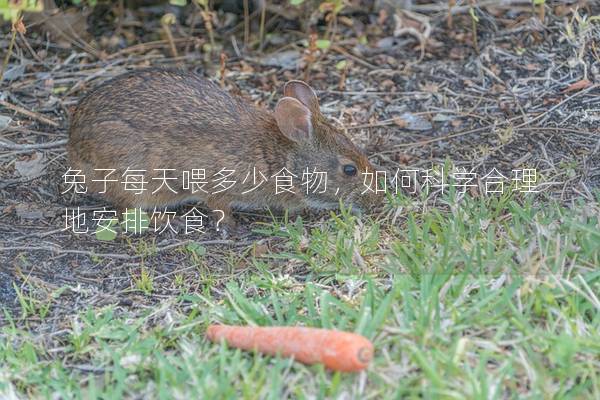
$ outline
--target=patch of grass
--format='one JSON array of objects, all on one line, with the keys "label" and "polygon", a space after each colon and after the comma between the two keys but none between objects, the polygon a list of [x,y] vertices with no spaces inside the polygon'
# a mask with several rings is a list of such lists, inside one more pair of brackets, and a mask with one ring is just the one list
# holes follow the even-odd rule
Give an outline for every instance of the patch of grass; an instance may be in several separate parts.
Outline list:
[{"label": "patch of grass", "polygon": [[292,259],[307,266],[312,273],[317,274],[331,275],[332,273],[355,274],[365,273],[364,257],[375,254],[379,251],[380,232],[378,224],[363,221],[351,213],[351,210],[342,208],[339,214],[331,213],[329,222],[307,230],[301,217],[297,217],[294,221],[285,221],[281,224],[276,223],[267,229],[258,230],[266,235],[280,237],[286,239],[285,251],[275,254],[271,254],[272,258],[281,259]]},{"label": "patch of grass", "polygon": [[154,284],[153,277],[146,267],[142,266],[140,270],[139,275],[134,275],[132,278],[136,289],[142,292],[147,295],[149,295],[153,292],[154,288]]},{"label": "patch of grass", "polygon": [[13,287],[15,291],[17,298],[19,304],[21,309],[21,318],[25,319],[31,316],[39,316],[39,318],[43,320],[47,316],[50,306],[50,302],[44,302],[28,294],[26,290],[20,288],[15,284],[13,282]]},{"label": "patch of grass", "polygon": [[[554,203],[520,202],[509,196],[480,200],[449,193],[440,208],[430,208],[405,197],[392,199],[399,216],[394,224],[361,219],[344,209],[319,226],[310,226],[299,218],[267,225],[261,231],[282,241],[268,254],[255,259],[241,272],[222,280],[221,272],[202,269],[198,290],[184,290],[151,306],[125,311],[115,306],[94,308],[74,313],[68,324],[50,339],[27,325],[43,311],[33,306],[21,322],[7,313],[0,334],[0,397],[15,393],[33,397],[94,398],[148,397],[163,398],[340,398],[600,398],[600,216],[598,203],[579,203],[568,209]],[[356,331],[374,340],[376,356],[368,371],[356,375],[325,372],[321,366],[304,366],[288,360],[262,356],[208,343],[203,336],[208,322],[266,325],[302,325]],[[184,286],[182,275],[171,274],[175,287]],[[153,291],[138,288],[149,297]]]}]

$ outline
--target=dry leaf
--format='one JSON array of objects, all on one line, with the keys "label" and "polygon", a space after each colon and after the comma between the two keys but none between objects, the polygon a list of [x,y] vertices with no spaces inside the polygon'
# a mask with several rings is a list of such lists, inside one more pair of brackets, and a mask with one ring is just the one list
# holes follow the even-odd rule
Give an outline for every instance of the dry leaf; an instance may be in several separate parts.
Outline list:
[{"label": "dry leaf", "polygon": [[403,119],[399,117],[394,117],[393,120],[394,123],[398,126],[402,128],[406,128],[408,124],[408,122]]},{"label": "dry leaf", "polygon": [[399,152],[393,155],[393,160],[400,163],[404,165],[407,165],[411,163],[414,159],[415,158],[411,155],[406,153]]},{"label": "dry leaf", "polygon": [[15,30],[21,34],[25,34],[26,33],[26,29],[22,19],[23,18],[19,18],[14,24],[13,26]]},{"label": "dry leaf", "polygon": [[399,117],[394,117],[393,120],[395,124],[401,127],[409,130],[420,131],[424,131],[432,129],[432,125],[429,121],[422,117],[418,115],[409,113],[404,113]]},{"label": "dry leaf", "polygon": [[494,94],[500,94],[505,92],[505,86],[502,84],[500,84],[496,83],[498,84],[493,84],[490,90],[491,93]]},{"label": "dry leaf", "polygon": [[432,83],[426,83],[422,85],[420,85],[420,89],[425,92],[430,93],[438,93],[439,91],[439,85]]},{"label": "dry leaf", "polygon": [[258,258],[262,257],[268,254],[270,250],[268,244],[266,243],[258,243],[258,242],[253,246],[252,251],[252,253],[253,257]]},{"label": "dry leaf", "polygon": [[16,171],[20,174],[20,176],[33,179],[41,175],[46,167],[45,158],[44,154],[40,152],[36,152],[29,158],[25,160],[17,160],[15,163],[15,167]]},{"label": "dry leaf", "polygon": [[466,49],[465,49],[461,47],[453,47],[450,51],[448,55],[449,58],[455,60],[462,60],[466,58],[467,54]]},{"label": "dry leaf", "polygon": [[389,90],[395,87],[396,85],[394,81],[390,79],[384,79],[380,84],[380,88],[383,90]]},{"label": "dry leaf", "polygon": [[563,93],[568,93],[568,92],[581,90],[587,88],[592,85],[592,82],[586,79],[582,79],[582,80],[576,82],[570,85],[565,89],[564,88]]}]

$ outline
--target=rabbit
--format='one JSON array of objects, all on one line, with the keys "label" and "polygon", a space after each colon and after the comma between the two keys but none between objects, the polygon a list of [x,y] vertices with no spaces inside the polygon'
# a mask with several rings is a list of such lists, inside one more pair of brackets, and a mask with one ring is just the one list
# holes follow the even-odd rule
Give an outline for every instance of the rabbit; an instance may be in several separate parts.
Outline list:
[{"label": "rabbit", "polygon": [[[70,166],[84,176],[88,193],[101,194],[120,211],[130,208],[152,209],[170,207],[192,202],[203,202],[209,209],[223,211],[222,223],[234,229],[236,225],[231,210],[255,210],[271,208],[293,212],[306,208],[327,209],[339,207],[339,200],[355,209],[364,210],[381,204],[381,195],[376,189],[376,170],[362,151],[341,131],[335,127],[321,114],[317,97],[313,89],[303,81],[293,80],[285,84],[282,97],[271,112],[240,97],[229,94],[210,81],[192,72],[155,68],[124,73],[100,85],[81,99],[72,112],[67,149]],[[319,176],[322,183],[315,188],[315,181]],[[139,182],[138,186],[131,184],[135,179]],[[126,182],[132,176],[128,190]]]}]

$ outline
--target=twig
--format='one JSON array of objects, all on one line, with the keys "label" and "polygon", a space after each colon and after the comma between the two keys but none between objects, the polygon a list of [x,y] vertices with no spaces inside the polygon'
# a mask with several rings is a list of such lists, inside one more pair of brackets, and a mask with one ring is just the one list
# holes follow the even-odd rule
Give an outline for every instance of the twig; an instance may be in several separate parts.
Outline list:
[{"label": "twig", "polygon": [[453,22],[452,9],[456,4],[456,0],[448,0],[448,5],[447,24],[448,28],[452,30],[453,28]]},{"label": "twig", "polygon": [[0,183],[0,189],[4,189],[5,188],[16,184],[20,184],[32,181],[41,177],[47,174],[47,172],[43,172],[42,174],[38,176],[24,177],[13,179],[3,179]]},{"label": "twig", "polygon": [[[437,2],[428,2],[424,4],[413,4],[410,10],[422,13],[441,12],[451,13],[452,15],[461,14],[469,11],[470,5],[465,5],[459,6],[453,5],[451,8],[449,3]],[[487,1],[482,1],[479,5],[480,8],[493,7],[498,7],[509,8],[516,5],[531,5],[531,0],[502,0],[501,2],[498,0],[489,0]]]},{"label": "twig", "polygon": [[12,34],[7,53],[4,59],[0,73],[0,83],[3,79],[4,73],[10,59],[12,52],[13,47],[15,42],[17,31],[13,23],[12,30]]},{"label": "twig", "polygon": [[100,366],[96,366],[88,364],[76,365],[70,365],[66,364],[65,367],[68,368],[76,369],[86,373],[101,374],[105,373],[106,369],[106,368]]},{"label": "twig", "polygon": [[[135,260],[143,257],[143,255],[133,255],[113,253],[99,253],[89,250],[85,250],[63,249],[57,245],[50,245],[46,246],[18,246],[0,247],[0,252],[15,250],[40,251],[46,251],[64,254],[77,254],[96,257],[100,257],[127,260]],[[157,249],[152,255],[185,245],[193,241],[191,240],[186,240],[184,241],[168,245]],[[208,240],[206,241],[200,241],[194,242],[203,245],[215,245],[219,244],[226,245],[236,243],[232,240]]]},{"label": "twig", "polygon": [[376,69],[380,68],[376,66],[351,53],[339,45],[333,44],[330,49],[345,56],[370,69]]},{"label": "twig", "polygon": [[266,15],[266,1],[265,1],[261,3],[260,28],[259,33],[259,51],[261,51],[262,52],[264,44],[265,25]]},{"label": "twig", "polygon": [[[157,41],[142,43],[134,45],[118,51],[107,56],[105,60],[110,60],[114,59],[119,58],[129,53],[142,52],[154,49],[159,48],[165,47],[165,45],[170,46],[170,42],[167,40],[161,40]],[[183,37],[185,38],[173,38],[173,43],[177,44],[182,43],[192,42],[196,39],[192,38]]]},{"label": "twig", "polygon": [[25,150],[46,149],[50,148],[59,147],[64,145],[69,141],[66,139],[46,143],[32,144],[18,144],[10,142],[7,142],[0,140],[0,146],[12,150]]},{"label": "twig", "polygon": [[[398,148],[409,147],[418,145],[420,146],[467,135],[480,132],[490,131],[492,128],[509,124],[520,119],[525,119],[525,115],[520,115],[492,125],[459,132],[421,141],[394,145],[393,148]],[[536,116],[513,127],[514,130],[519,130],[540,119],[549,113],[557,109],[562,105],[576,97],[586,93],[600,86],[600,84],[595,84],[583,90],[582,90],[560,102],[544,112]],[[358,129],[391,125],[394,120],[386,120],[371,124],[349,127],[346,129]],[[389,150],[378,153],[379,154],[385,154],[395,151],[393,150]]]},{"label": "twig", "polygon": [[176,18],[174,14],[169,13],[164,15],[161,19],[161,25],[169,43],[172,55],[176,58],[178,57],[178,53],[171,30],[170,26],[176,22]]},{"label": "twig", "polygon": [[208,32],[211,49],[210,48],[211,55],[214,51],[215,47],[214,32],[213,31],[214,29],[212,21],[212,12],[209,7],[208,2],[203,5],[203,8],[200,13],[203,19],[205,26],[205,28]]},{"label": "twig", "polygon": [[317,50],[316,44],[317,36],[314,32],[309,35],[309,45],[306,53],[304,57],[306,65],[305,64],[305,69],[303,77],[304,81],[309,81],[310,71],[314,62],[317,60],[315,54]]},{"label": "twig", "polygon": [[[72,45],[82,50],[92,56],[98,59],[103,59],[103,54],[94,47],[90,45],[84,40],[80,36],[70,24],[65,24],[61,26],[57,25],[52,18],[52,14],[45,14],[45,19],[38,22],[41,24],[46,24],[49,26]],[[54,8],[53,11],[58,11],[58,9]],[[66,29],[61,29],[64,27]]]},{"label": "twig", "polygon": [[25,35],[21,33],[19,33],[19,37],[32,56],[36,59],[36,61],[47,67],[48,67],[48,64],[43,60],[41,58],[37,53],[31,46]]},{"label": "twig", "polygon": [[535,117],[516,126],[515,128],[521,128],[527,126],[527,125],[540,119],[551,112],[555,110],[561,106],[574,98],[586,93],[596,88],[600,87],[600,84],[595,84],[585,89],[578,92],[571,96],[566,98],[549,109]]},{"label": "twig", "polygon": [[407,34],[411,35],[419,40],[420,51],[420,55],[417,61],[417,63],[421,62],[425,56],[427,41],[431,34],[432,29],[428,18],[425,16],[405,10],[401,12],[411,19],[420,23],[422,27],[422,31],[410,26],[404,26],[405,24],[399,14],[394,15],[396,26],[393,33],[394,37],[398,37]]},{"label": "twig", "polygon": [[469,0],[469,7],[470,5],[469,11],[471,19],[472,36],[473,46],[476,53],[479,54],[478,36],[477,29],[477,24],[479,21],[479,19],[475,13],[476,0]]},{"label": "twig", "polygon": [[227,56],[224,52],[221,52],[220,57],[220,84],[223,89],[225,86],[226,65]]},{"label": "twig", "polygon": [[43,232],[36,232],[27,234],[13,239],[9,239],[10,242],[17,242],[20,240],[32,237],[41,238],[42,238],[58,233],[65,232],[64,228],[59,228],[61,229],[57,229]]},{"label": "twig", "polygon": [[37,113],[28,110],[24,108],[7,102],[0,99],[0,105],[18,113],[25,115],[29,117],[38,121],[54,127],[60,127],[59,123],[49,119]]},{"label": "twig", "polygon": [[243,0],[244,25],[244,46],[246,50],[248,48],[250,32],[249,10],[249,1],[247,0]]}]

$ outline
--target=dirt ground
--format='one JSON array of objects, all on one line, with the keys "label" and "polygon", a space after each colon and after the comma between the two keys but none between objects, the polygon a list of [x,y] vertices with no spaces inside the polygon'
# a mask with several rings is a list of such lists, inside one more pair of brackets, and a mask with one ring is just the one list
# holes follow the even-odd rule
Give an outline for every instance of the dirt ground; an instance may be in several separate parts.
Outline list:
[{"label": "dirt ground", "polygon": [[[106,205],[92,198],[64,193],[63,175],[68,167],[65,151],[70,110],[85,93],[106,80],[128,70],[153,66],[181,67],[219,80],[221,46],[224,55],[225,87],[271,109],[280,96],[284,81],[294,78],[306,79],[318,92],[324,114],[346,128],[349,136],[365,149],[374,163],[389,169],[427,169],[449,162],[454,166],[483,175],[495,168],[509,178],[514,169],[537,169],[540,198],[556,198],[565,203],[594,201],[593,191],[600,188],[600,25],[588,16],[600,14],[599,2],[549,2],[543,24],[527,2],[509,2],[503,6],[486,2],[477,9],[477,44],[473,43],[472,20],[464,5],[455,9],[450,29],[444,3],[414,2],[412,11],[352,8],[339,14],[335,39],[326,50],[305,45],[311,40],[291,14],[267,12],[266,37],[262,51],[255,45],[244,51],[244,25],[242,19],[215,28],[216,49],[212,55],[205,47],[210,41],[204,26],[183,14],[182,23],[172,26],[173,47],[159,22],[160,9],[153,7],[127,11],[122,25],[114,27],[114,10],[97,10],[88,17],[86,37],[73,32],[60,36],[48,31],[38,19],[26,19],[27,33],[18,36],[0,87],[0,257],[0,306],[18,310],[15,289],[27,280],[31,294],[44,301],[44,296],[65,284],[72,288],[60,296],[47,319],[38,326],[41,333],[59,330],[64,316],[79,308],[115,303],[125,308],[160,301],[170,295],[168,280],[176,271],[192,280],[198,277],[198,266],[219,271],[224,280],[244,269],[248,252],[275,251],[279,240],[251,231],[272,219],[268,214],[239,213],[246,233],[225,239],[213,229],[188,237],[166,233],[124,237],[108,242],[97,241],[94,236],[64,231],[66,207],[80,207],[88,211]],[[149,297],[129,290],[141,268],[153,269],[156,287]],[[183,249],[191,242],[201,243],[209,250],[202,261],[195,263]],[[10,26],[3,26],[0,48],[7,50],[11,37]],[[327,215],[307,212],[304,218],[316,225]],[[258,16],[250,27],[252,38],[259,36]],[[324,21],[310,28],[322,33]]]}]

